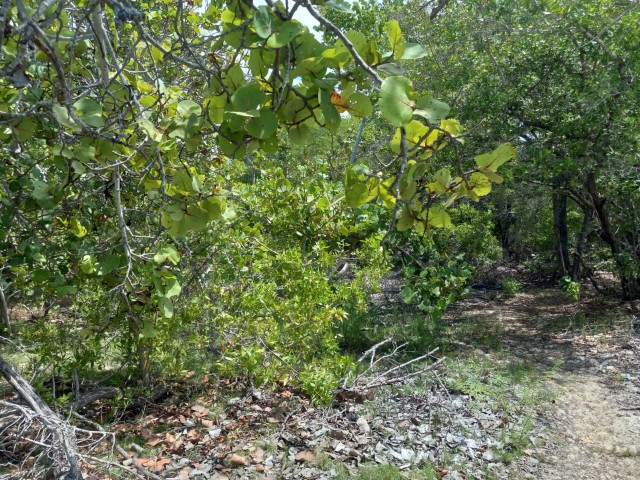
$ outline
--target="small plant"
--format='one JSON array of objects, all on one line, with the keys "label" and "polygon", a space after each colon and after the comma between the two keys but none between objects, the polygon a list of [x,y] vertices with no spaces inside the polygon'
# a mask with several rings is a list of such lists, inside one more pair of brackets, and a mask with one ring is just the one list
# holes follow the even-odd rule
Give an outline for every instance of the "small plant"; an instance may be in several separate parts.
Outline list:
[{"label": "small plant", "polygon": [[578,302],[580,298],[579,296],[580,292],[580,283],[575,281],[569,276],[564,276],[560,281],[560,288],[571,297],[573,301]]},{"label": "small plant", "polygon": [[524,286],[523,284],[519,282],[513,277],[509,276],[510,277],[505,277],[502,281],[502,287],[505,293],[509,296],[514,296],[521,291]]}]

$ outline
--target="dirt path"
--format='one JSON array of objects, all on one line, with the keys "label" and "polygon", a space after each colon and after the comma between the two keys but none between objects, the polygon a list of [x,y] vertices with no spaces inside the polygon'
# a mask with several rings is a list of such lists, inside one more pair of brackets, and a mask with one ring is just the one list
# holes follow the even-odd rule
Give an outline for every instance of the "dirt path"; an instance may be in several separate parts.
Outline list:
[{"label": "dirt path", "polygon": [[539,421],[548,428],[543,441],[529,452],[530,457],[519,460],[520,473],[514,478],[531,478],[555,480],[640,479],[640,339],[637,334],[639,318],[610,304],[587,302],[579,306],[570,302],[558,290],[532,289],[505,300],[489,299],[490,294],[480,292],[459,306],[452,315],[497,322],[505,349],[515,357],[535,362],[542,369],[557,369],[547,387],[557,394],[555,411],[544,412]]}]

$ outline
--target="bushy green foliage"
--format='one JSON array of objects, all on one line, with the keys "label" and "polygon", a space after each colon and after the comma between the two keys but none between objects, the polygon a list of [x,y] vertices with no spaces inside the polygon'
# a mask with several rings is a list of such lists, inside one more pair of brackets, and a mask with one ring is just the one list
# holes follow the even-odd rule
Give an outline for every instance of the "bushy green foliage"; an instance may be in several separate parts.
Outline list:
[{"label": "bushy green foliage", "polygon": [[492,233],[491,211],[477,209],[469,204],[462,203],[450,210],[453,223],[450,228],[435,230],[431,236],[411,234],[401,240],[397,237],[395,242],[400,242],[394,252],[395,257],[402,267],[406,280],[406,286],[402,289],[401,296],[405,303],[417,305],[419,309],[436,319],[440,317],[448,305],[463,297],[468,291],[468,280],[476,269],[501,257],[501,248]]},{"label": "bushy green foliage", "polygon": [[560,281],[560,288],[565,292],[575,301],[579,301],[580,295],[580,283],[572,280],[570,276],[564,276]]},{"label": "bushy green foliage", "polygon": [[211,254],[210,265],[202,275],[204,290],[190,292],[190,304],[183,315],[197,319],[194,323],[200,345],[206,346],[209,361],[222,376],[248,375],[260,383],[279,381],[297,383],[318,402],[326,403],[335,384],[352,366],[352,359],[340,354],[334,328],[346,319],[346,312],[362,312],[366,307],[368,294],[387,270],[386,263],[381,247],[377,220],[371,215],[363,215],[344,206],[342,184],[320,179],[306,179],[304,169],[298,172],[295,185],[279,167],[264,166],[253,176],[239,168],[239,181],[234,182],[233,190],[242,193],[240,201],[229,203],[229,210],[234,212],[226,225],[214,230],[203,245]]},{"label": "bushy green foliage", "polygon": [[509,296],[514,296],[520,291],[521,291],[524,285],[518,281],[515,277],[509,276],[502,279],[501,285],[505,293]]}]

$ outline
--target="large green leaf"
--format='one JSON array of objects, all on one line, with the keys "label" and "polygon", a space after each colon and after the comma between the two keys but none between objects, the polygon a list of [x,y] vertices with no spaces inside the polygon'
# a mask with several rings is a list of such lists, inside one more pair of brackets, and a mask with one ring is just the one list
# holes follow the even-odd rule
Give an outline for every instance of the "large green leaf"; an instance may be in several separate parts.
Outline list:
[{"label": "large green leaf", "polygon": [[469,185],[468,189],[474,194],[479,197],[487,195],[491,192],[491,183],[486,175],[482,173],[477,172],[470,175],[469,180]]},{"label": "large green leaf", "polygon": [[450,108],[446,103],[437,100],[429,96],[419,98],[416,102],[414,114],[422,117],[428,120],[430,123],[437,124],[448,115]]},{"label": "large green leaf", "polygon": [[514,157],[516,153],[516,149],[514,145],[510,143],[504,143],[500,145],[490,153],[480,155],[475,157],[475,161],[479,168],[489,170],[495,173],[499,167]]},{"label": "large green leaf", "polygon": [[224,198],[216,197],[208,198],[201,202],[201,206],[208,212],[209,218],[211,221],[220,219],[224,213],[226,206],[226,202]]},{"label": "large green leaf", "polygon": [[231,100],[234,111],[247,112],[257,109],[265,100],[266,96],[258,83],[254,81],[246,84],[241,87],[232,95]]},{"label": "large green leaf", "polygon": [[142,128],[151,140],[158,143],[162,141],[165,136],[155,127],[151,121],[143,117],[139,117],[137,121],[138,125]]},{"label": "large green leaf", "polygon": [[327,0],[324,5],[349,14],[353,14],[356,13],[352,10],[351,5],[347,0]]},{"label": "large green leaf", "polygon": [[401,31],[401,28],[396,20],[389,20],[385,26],[385,31],[387,35],[391,45],[394,58],[399,59],[404,55],[405,47],[405,41]]},{"label": "large green leaf", "polygon": [[365,174],[365,168],[361,165],[350,165],[347,169],[345,177],[345,197],[347,205],[352,208],[357,208],[365,204],[370,199],[367,178]]},{"label": "large green leaf", "polygon": [[53,104],[52,111],[55,117],[59,124],[70,129],[74,131],[81,131],[80,127],[71,119],[68,111],[65,107],[59,104]]},{"label": "large green leaf", "polygon": [[371,115],[373,110],[373,105],[370,99],[367,95],[360,93],[354,93],[349,96],[346,100],[346,108],[349,113],[356,117],[367,117]]},{"label": "large green leaf", "polygon": [[407,43],[403,54],[400,60],[414,60],[422,58],[428,55],[428,53],[425,48],[418,44],[414,43]]},{"label": "large green leaf", "polygon": [[265,5],[263,5],[258,8],[254,14],[253,22],[256,32],[261,38],[266,39],[271,35],[272,31],[272,22],[270,13],[269,8]]},{"label": "large green leaf", "polygon": [[270,110],[260,110],[260,116],[249,120],[246,125],[245,128],[248,134],[257,139],[265,139],[271,137],[276,132],[278,125],[278,120],[276,114]]},{"label": "large green leaf", "polygon": [[291,21],[285,21],[280,24],[267,40],[266,45],[271,48],[281,48],[290,43],[293,39],[304,31],[304,27],[299,23]]},{"label": "large green leaf", "polygon": [[178,264],[180,260],[180,255],[177,251],[173,246],[163,246],[154,256],[154,263],[161,264],[167,261],[174,265]]},{"label": "large green leaf", "polygon": [[406,77],[396,76],[392,76],[385,79],[381,86],[380,97],[380,109],[382,114],[392,125],[400,127],[409,123],[413,117],[415,93],[410,82]]},{"label": "large green leaf", "polygon": [[449,215],[443,207],[437,205],[433,205],[429,210],[428,217],[428,223],[432,226],[438,228],[450,228],[452,225],[452,223]]},{"label": "large green leaf", "polygon": [[87,125],[98,128],[103,126],[105,122],[102,116],[102,105],[93,100],[84,98],[86,99],[81,99],[74,103],[74,109],[77,110],[79,116]]}]

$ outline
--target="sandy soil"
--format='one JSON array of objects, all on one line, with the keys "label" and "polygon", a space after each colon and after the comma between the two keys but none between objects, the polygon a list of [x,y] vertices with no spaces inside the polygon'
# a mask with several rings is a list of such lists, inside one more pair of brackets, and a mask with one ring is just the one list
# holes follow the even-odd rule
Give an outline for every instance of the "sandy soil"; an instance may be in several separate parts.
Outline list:
[{"label": "sandy soil", "polygon": [[640,339],[637,333],[640,319],[630,305],[622,306],[593,299],[577,304],[570,302],[560,291],[547,289],[531,289],[507,299],[489,299],[494,295],[489,292],[479,292],[458,307],[453,315],[478,316],[497,319],[504,333],[503,340],[508,351],[517,357],[532,360],[543,368],[558,368],[548,388],[557,394],[555,408],[543,413],[539,420],[546,428],[545,441],[529,452],[531,458],[523,458],[518,463],[514,478],[530,478],[556,480],[640,479]]}]

